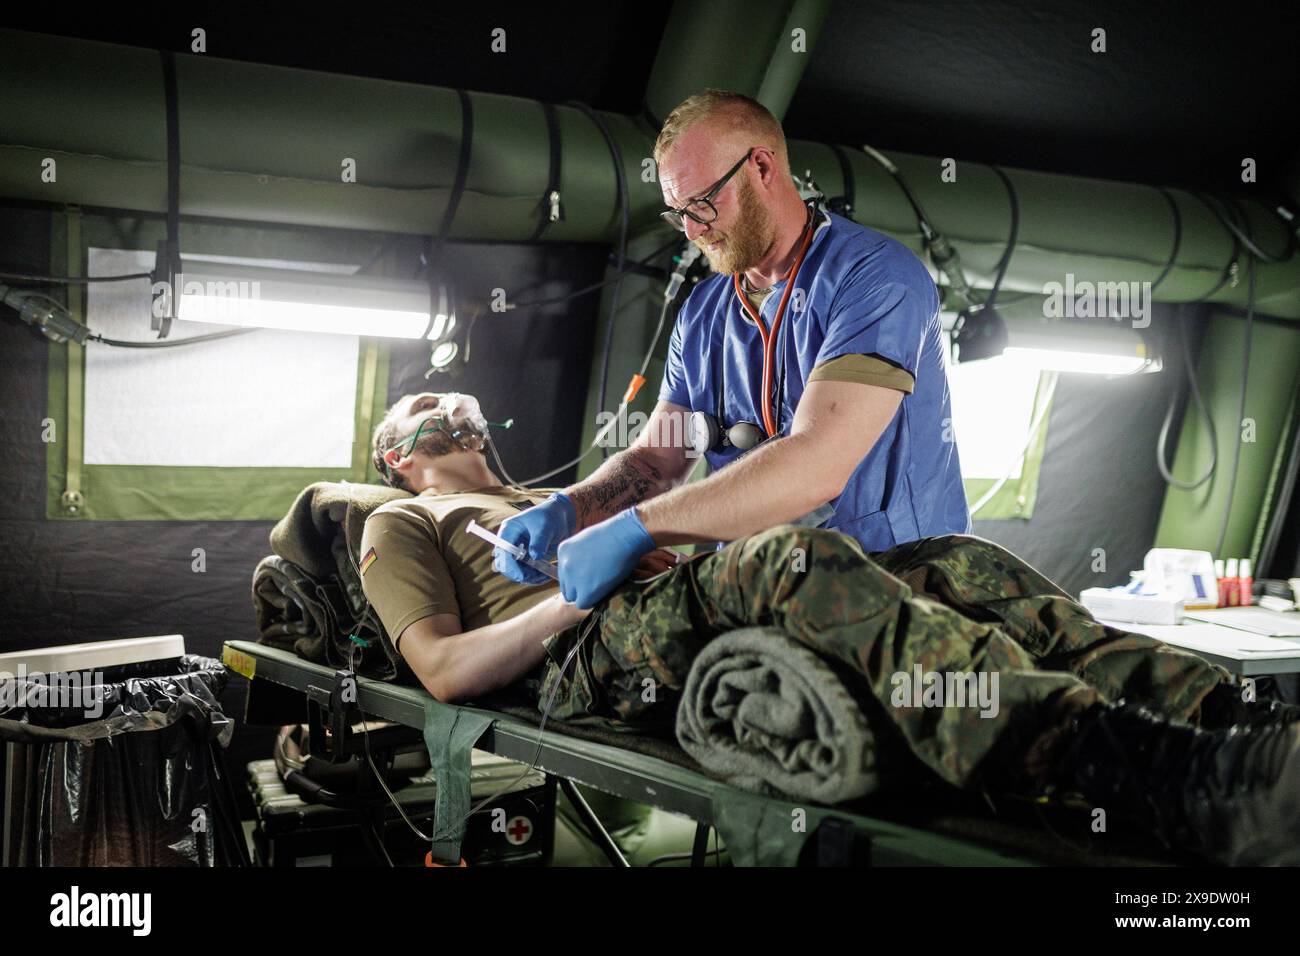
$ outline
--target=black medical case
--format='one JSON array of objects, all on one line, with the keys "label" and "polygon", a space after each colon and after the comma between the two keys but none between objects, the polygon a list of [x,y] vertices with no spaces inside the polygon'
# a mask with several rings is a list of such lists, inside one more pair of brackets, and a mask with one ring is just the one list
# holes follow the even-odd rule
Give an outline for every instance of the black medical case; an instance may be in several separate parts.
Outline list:
[{"label": "black medical case", "polygon": [[[248,783],[257,816],[253,833],[254,865],[273,867],[310,866],[374,866],[377,862],[362,831],[363,824],[355,810],[306,801],[287,787],[273,759],[253,761],[247,765]],[[468,865],[543,866],[550,862],[554,845],[555,781],[539,771],[530,771],[520,779],[524,765],[477,750],[472,754],[471,789],[474,805],[500,791],[507,790],[469,819],[462,852]],[[394,865],[422,865],[429,847],[412,832],[390,802],[377,808],[382,824],[384,846]],[[432,831],[436,786],[431,773],[414,779],[393,792],[410,820],[426,834]]]}]

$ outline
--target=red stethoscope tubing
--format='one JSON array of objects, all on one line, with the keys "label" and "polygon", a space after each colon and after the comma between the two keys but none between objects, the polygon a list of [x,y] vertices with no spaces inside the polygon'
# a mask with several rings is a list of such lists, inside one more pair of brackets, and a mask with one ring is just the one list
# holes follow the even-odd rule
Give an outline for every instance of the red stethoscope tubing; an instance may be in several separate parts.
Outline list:
[{"label": "red stethoscope tubing", "polygon": [[775,349],[777,336],[791,292],[795,285],[800,268],[811,242],[814,230],[809,222],[797,256],[786,276],[787,282],[774,317],[771,332],[767,330],[762,318],[742,291],[740,272],[732,274],[734,291],[742,306],[753,320],[758,328],[764,347],[761,393],[764,397],[761,410],[764,428],[769,438],[776,434],[777,426],[774,405],[779,397],[771,395],[771,386],[775,363]]}]

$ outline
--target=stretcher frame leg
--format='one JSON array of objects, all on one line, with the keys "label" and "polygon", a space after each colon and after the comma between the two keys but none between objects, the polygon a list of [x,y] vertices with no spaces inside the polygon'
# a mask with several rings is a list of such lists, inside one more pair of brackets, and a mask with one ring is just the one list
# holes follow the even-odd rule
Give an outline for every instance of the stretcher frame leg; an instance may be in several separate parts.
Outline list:
[{"label": "stretcher frame leg", "polygon": [[704,867],[708,850],[709,835],[712,831],[711,825],[703,822],[697,822],[692,849],[691,862],[692,867]]},{"label": "stretcher frame leg", "polygon": [[613,866],[619,868],[630,868],[630,864],[613,838],[606,829],[581,793],[571,780],[559,778],[559,787],[582,820],[588,831],[589,836],[594,840]]}]

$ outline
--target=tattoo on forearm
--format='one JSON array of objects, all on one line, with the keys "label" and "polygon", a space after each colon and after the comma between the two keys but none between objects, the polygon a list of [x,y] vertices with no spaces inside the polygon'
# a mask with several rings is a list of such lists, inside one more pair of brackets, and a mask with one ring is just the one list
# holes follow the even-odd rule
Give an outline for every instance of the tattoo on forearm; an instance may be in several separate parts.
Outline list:
[{"label": "tattoo on forearm", "polygon": [[610,460],[610,474],[596,478],[594,484],[571,496],[574,503],[579,527],[586,527],[610,517],[624,509],[658,493],[662,489],[663,475],[653,464],[624,455]]}]

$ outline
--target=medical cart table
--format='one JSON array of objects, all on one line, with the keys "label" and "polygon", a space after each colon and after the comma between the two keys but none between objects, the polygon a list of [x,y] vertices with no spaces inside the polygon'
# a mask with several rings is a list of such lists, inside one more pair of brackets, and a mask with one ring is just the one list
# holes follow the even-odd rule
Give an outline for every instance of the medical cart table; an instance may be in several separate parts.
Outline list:
[{"label": "medical cart table", "polygon": [[[426,707],[455,709],[491,718],[490,726],[472,746],[525,764],[533,762],[547,774],[696,820],[702,826],[696,840],[697,862],[702,859],[700,834],[707,838],[707,826],[717,826],[733,857],[763,864],[774,862],[770,843],[762,843],[782,829],[789,836],[794,813],[806,813],[806,834],[797,840],[800,846],[811,842],[812,859],[827,866],[847,862],[850,846],[858,863],[864,854],[870,865],[945,865],[990,866],[1080,863],[1087,865],[1159,865],[1171,862],[1132,848],[1108,858],[1091,851],[1077,859],[1063,858],[1062,840],[1040,827],[1026,827],[1008,819],[987,820],[944,811],[922,828],[856,812],[752,794],[660,757],[573,736],[549,728],[539,736],[537,725],[502,712],[437,703],[422,689],[358,677],[356,706],[365,715],[418,730],[425,726]],[[225,645],[223,659],[229,668],[250,680],[246,721],[255,724],[285,724],[303,721],[304,698],[326,699],[334,685],[335,669],[304,660],[289,651],[251,642],[231,641]],[[736,841],[737,819],[752,827],[753,847]]]},{"label": "medical cart table", "polygon": [[1152,637],[1177,647],[1191,651],[1238,676],[1247,677],[1275,676],[1300,673],[1300,637],[1271,637],[1217,624],[1191,620],[1179,625],[1150,625],[1102,620],[1103,624],[1119,629]]}]

